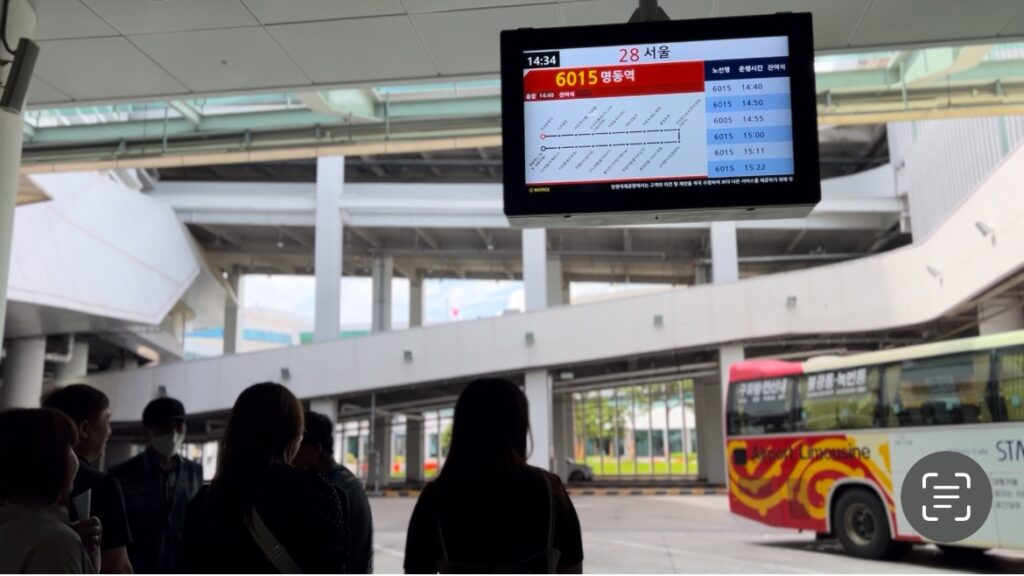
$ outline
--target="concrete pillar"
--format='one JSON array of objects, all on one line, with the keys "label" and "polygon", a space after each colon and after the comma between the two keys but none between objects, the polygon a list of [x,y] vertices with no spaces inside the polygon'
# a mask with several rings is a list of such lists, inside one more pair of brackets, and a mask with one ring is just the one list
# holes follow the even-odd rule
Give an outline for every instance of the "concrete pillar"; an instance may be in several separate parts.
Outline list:
[{"label": "concrete pillar", "polygon": [[[5,320],[10,259],[23,136],[23,122],[21,116],[0,110],[0,341],[2,341]],[[31,38],[36,25],[35,12],[28,0],[14,0],[9,3],[9,10],[6,25],[7,42],[15,49],[21,37]],[[0,66],[0,84],[6,84],[6,78],[13,66]],[[3,60],[8,60],[9,56],[4,49],[0,51]]]},{"label": "concrete pillar", "polygon": [[315,313],[314,338],[316,342],[330,341],[340,337],[340,309],[343,243],[341,212],[338,204],[344,188],[344,156],[318,157],[317,165],[315,236],[316,309]]},{"label": "concrete pillar", "polygon": [[549,287],[548,282],[548,263],[546,241],[546,229],[525,229],[522,233],[523,275],[526,311],[542,310],[548,306]]},{"label": "concrete pillar", "polygon": [[558,394],[553,397],[552,424],[553,445],[552,456],[554,463],[553,470],[564,482],[568,480],[568,467],[565,459],[572,457],[573,425],[572,398],[570,394]]},{"label": "concrete pillar", "polygon": [[737,239],[735,222],[712,222],[711,227],[711,244],[712,278],[714,284],[719,284],[735,282],[739,280]]},{"label": "concrete pillar", "polygon": [[370,460],[368,486],[382,487],[386,486],[389,480],[392,457],[391,453],[392,439],[392,423],[391,416],[386,414],[378,414],[375,420],[371,424],[373,428],[373,453]]},{"label": "concrete pillar", "polygon": [[46,337],[34,337],[7,340],[3,387],[0,391],[0,411],[11,408],[39,408],[42,393],[46,346]]},{"label": "concrete pillar", "polygon": [[423,325],[424,298],[423,287],[424,278],[422,273],[418,271],[410,278],[410,300],[409,327],[419,327]]},{"label": "concrete pillar", "polygon": [[528,464],[547,470],[552,470],[551,456],[552,452],[552,399],[550,379],[547,370],[536,370],[525,373],[525,392],[529,405],[529,417],[532,435],[532,450],[528,457]]},{"label": "concrete pillar", "polygon": [[983,336],[987,335],[1024,329],[1024,302],[1015,297],[998,297],[978,305],[979,327],[979,334]]},{"label": "concrete pillar", "polygon": [[704,381],[695,385],[695,402],[699,471],[699,478],[713,484],[725,484],[727,467],[724,445],[724,421],[723,417],[729,370],[731,365],[744,359],[744,347],[737,345],[721,346],[719,350],[720,373],[717,381]]},{"label": "concrete pillar", "polygon": [[568,303],[568,298],[564,298],[565,286],[563,275],[562,261],[560,257],[554,256],[547,259],[546,281],[547,281],[547,307],[561,306]]},{"label": "concrete pillar", "polygon": [[406,419],[406,472],[407,482],[417,483],[425,481],[424,468],[424,421],[421,414],[407,414]]},{"label": "concrete pillar", "polygon": [[236,354],[242,341],[243,327],[243,317],[244,277],[236,266],[228,276],[228,282],[232,293],[225,296],[225,316],[223,334],[223,355]]},{"label": "concrete pillar", "polygon": [[[720,347],[719,352],[720,373],[717,381],[703,381],[694,385],[699,478],[714,484],[725,484],[727,468],[725,460],[723,408],[730,364],[744,360],[743,346],[734,344]],[[714,222],[711,227],[712,277],[714,284],[725,284],[739,281],[736,227],[734,222]]]},{"label": "concrete pillar", "polygon": [[376,333],[390,331],[392,327],[392,300],[393,259],[389,257],[375,258],[372,263],[372,289],[373,293],[372,316],[372,332]]},{"label": "concrete pillar", "polygon": [[55,372],[55,381],[60,384],[71,384],[84,377],[88,374],[89,343],[85,341],[76,341],[71,350],[72,354],[69,362],[62,364],[57,364]]}]

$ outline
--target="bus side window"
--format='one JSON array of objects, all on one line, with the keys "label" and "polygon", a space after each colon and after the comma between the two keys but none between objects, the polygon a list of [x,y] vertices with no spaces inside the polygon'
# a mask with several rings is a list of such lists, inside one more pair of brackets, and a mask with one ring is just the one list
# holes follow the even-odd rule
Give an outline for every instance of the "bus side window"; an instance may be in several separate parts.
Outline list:
[{"label": "bus side window", "polygon": [[879,394],[879,368],[867,368],[849,369],[808,375],[800,380],[797,388],[796,411],[796,430],[823,431],[872,428],[880,425]]},{"label": "bus side window", "polygon": [[996,400],[997,408],[1007,421],[1018,422],[1024,421],[1024,347],[1018,347],[998,351],[997,378],[997,395]]},{"label": "bus side window", "polygon": [[988,385],[992,356],[988,353],[974,353],[962,355],[906,361],[899,368],[899,376],[895,377],[893,366],[887,367],[885,384],[887,405],[889,409],[889,425],[902,426],[924,426],[967,423],[982,423],[995,421],[988,398]]}]

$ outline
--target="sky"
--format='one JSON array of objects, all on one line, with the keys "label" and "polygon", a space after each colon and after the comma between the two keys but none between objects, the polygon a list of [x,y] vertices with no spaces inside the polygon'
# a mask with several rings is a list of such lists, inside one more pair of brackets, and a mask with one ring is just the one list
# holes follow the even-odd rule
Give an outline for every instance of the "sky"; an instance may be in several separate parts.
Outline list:
[{"label": "sky", "polygon": [[[424,323],[430,325],[456,320],[469,320],[498,316],[507,311],[523,311],[525,300],[522,281],[426,279],[424,283]],[[315,281],[313,276],[279,276],[252,275],[244,277],[243,302],[245,307],[277,310],[307,318],[311,325],[315,314]],[[347,278],[342,279],[340,320],[343,329],[361,329],[370,327],[372,317],[372,280],[366,277]],[[407,279],[397,278],[393,280],[393,296],[392,319],[395,327],[408,327],[409,301],[409,284]],[[570,290],[572,300],[589,296],[632,291],[640,287],[633,285],[598,283],[571,283]]]}]

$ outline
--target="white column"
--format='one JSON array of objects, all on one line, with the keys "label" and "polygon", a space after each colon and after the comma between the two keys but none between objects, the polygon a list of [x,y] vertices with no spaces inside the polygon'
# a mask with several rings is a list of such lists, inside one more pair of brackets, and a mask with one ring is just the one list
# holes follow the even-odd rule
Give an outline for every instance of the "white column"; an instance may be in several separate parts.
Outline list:
[{"label": "white column", "polygon": [[424,422],[422,414],[406,414],[406,474],[407,482],[416,483],[424,481]]},{"label": "white column", "polygon": [[572,399],[570,394],[561,394],[553,396],[552,424],[553,446],[551,457],[554,461],[553,470],[564,482],[568,480],[568,467],[565,459],[570,457],[572,450]]},{"label": "white column", "polygon": [[[529,404],[529,414],[533,440],[532,451],[527,461],[532,465],[550,470],[551,466],[550,458],[552,438],[551,388],[549,375],[546,370],[533,370],[525,373],[525,391]],[[548,305],[548,296],[549,292],[548,273],[549,268],[546,243],[546,229],[525,229],[522,234],[523,270],[526,311],[544,310]]]},{"label": "white column", "polygon": [[3,387],[0,391],[0,411],[11,408],[39,408],[42,393],[46,346],[46,337],[34,337],[7,340]]},{"label": "white column", "polygon": [[983,336],[993,334],[1024,329],[1024,302],[1017,298],[1011,296],[1007,297],[998,297],[978,305],[979,327],[979,334]]},{"label": "white column", "polygon": [[[728,381],[729,368],[732,363],[744,360],[744,351],[741,345],[730,344],[719,348],[720,375],[717,381],[703,381],[695,384],[695,404],[699,470],[699,477],[713,484],[724,484],[726,480],[726,468],[724,442],[724,421],[723,417],[724,397]],[[734,222],[713,222],[711,228],[711,242],[712,278],[714,284],[736,283],[739,279],[736,227]]]},{"label": "white column", "polygon": [[[23,127],[22,116],[0,110],[0,341],[2,339],[5,322],[8,283],[12,238],[17,194],[23,135]],[[35,13],[28,0],[14,0],[9,3],[9,11],[6,24],[7,41],[15,49],[21,37],[31,38],[36,25]],[[0,67],[0,84],[5,84],[12,66],[8,65]],[[0,50],[0,56],[4,60],[11,59],[5,50]]]},{"label": "white column", "polygon": [[339,202],[344,186],[344,157],[334,156],[317,158],[315,253],[316,290],[316,304],[314,340],[320,342],[338,339],[340,330],[340,310],[342,263],[342,223]]},{"label": "white column", "polygon": [[548,306],[548,265],[545,229],[526,229],[522,231],[523,276],[526,311],[542,310]]},{"label": "white column", "polygon": [[390,414],[378,414],[377,418],[370,424],[374,426],[373,437],[373,450],[375,454],[371,455],[370,468],[370,476],[366,485],[384,487],[389,483],[392,458],[391,454],[392,438],[392,420]]},{"label": "white column", "polygon": [[418,271],[409,278],[410,286],[410,300],[409,327],[419,327],[423,325],[423,311],[424,307],[423,294],[423,285],[424,279],[422,274]]},{"label": "white column", "polygon": [[244,277],[236,266],[228,276],[228,280],[232,293],[225,295],[225,316],[223,334],[223,355],[236,354],[242,341],[243,325]]},{"label": "white column", "polygon": [[555,256],[547,258],[547,268],[546,272],[547,278],[547,306],[550,307],[563,305],[569,303],[563,299],[564,285],[562,262],[560,257]]},{"label": "white column", "polygon": [[372,332],[376,333],[390,331],[392,327],[392,296],[393,260],[390,256],[373,259],[372,266],[372,289],[373,293],[372,316]]},{"label": "white column", "polygon": [[552,435],[552,398],[549,374],[546,370],[535,370],[525,373],[525,392],[529,406],[529,417],[532,435],[532,450],[528,456],[528,464],[551,471]]},{"label": "white column", "polygon": [[712,276],[714,284],[719,284],[735,282],[739,280],[737,239],[735,222],[712,222],[711,227],[711,246]]},{"label": "white column", "polygon": [[69,362],[56,365],[55,381],[62,385],[75,383],[75,381],[84,377],[88,374],[89,343],[86,341],[76,341],[71,349],[72,354]]}]

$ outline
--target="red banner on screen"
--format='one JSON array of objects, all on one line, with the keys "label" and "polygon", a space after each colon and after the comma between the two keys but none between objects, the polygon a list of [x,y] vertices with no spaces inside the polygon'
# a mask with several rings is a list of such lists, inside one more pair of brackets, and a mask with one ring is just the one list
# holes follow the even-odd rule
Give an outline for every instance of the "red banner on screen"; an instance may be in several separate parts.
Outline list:
[{"label": "red banner on screen", "polygon": [[585,67],[566,69],[539,69],[529,70],[524,77],[524,97],[525,101],[615,97],[699,92],[704,92],[704,63],[700,61],[650,64]]}]

